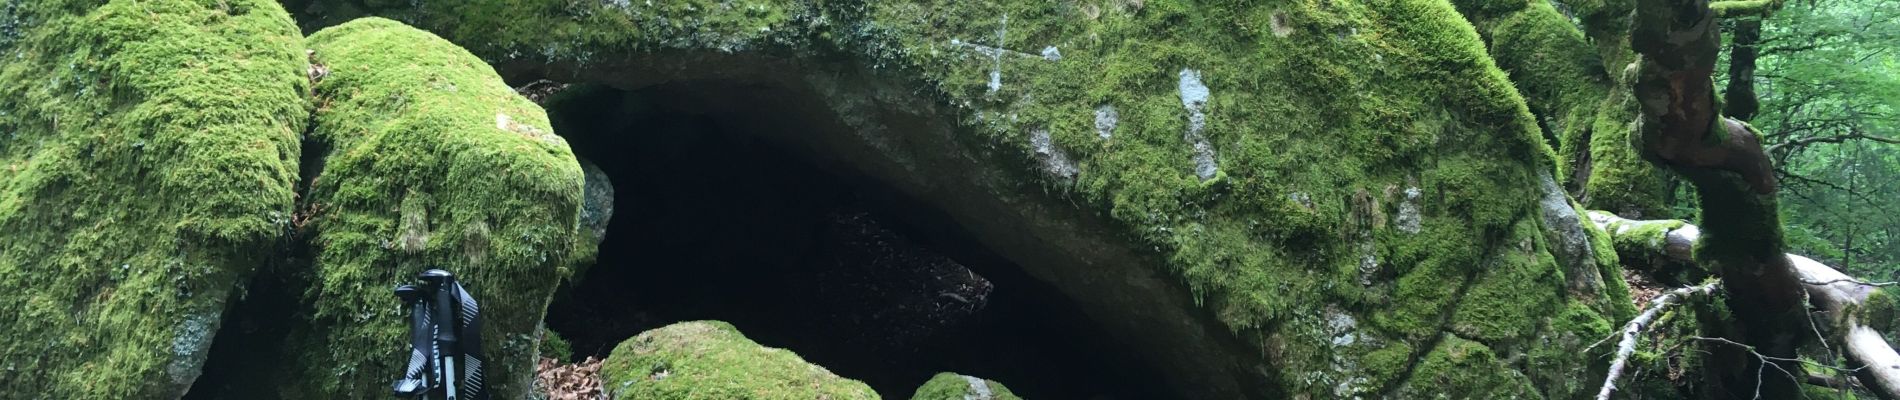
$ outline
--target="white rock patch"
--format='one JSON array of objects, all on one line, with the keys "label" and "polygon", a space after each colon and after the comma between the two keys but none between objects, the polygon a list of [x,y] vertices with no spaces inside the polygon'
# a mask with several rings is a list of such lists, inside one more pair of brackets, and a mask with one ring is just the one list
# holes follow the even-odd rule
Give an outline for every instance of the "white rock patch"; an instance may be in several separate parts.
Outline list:
[{"label": "white rock patch", "polygon": [[1196,175],[1203,181],[1212,179],[1218,174],[1218,165],[1213,147],[1203,134],[1206,124],[1205,106],[1210,96],[1210,90],[1202,81],[1200,71],[1192,69],[1184,69],[1179,72],[1178,88],[1180,97],[1189,115],[1189,126],[1183,138],[1193,146],[1193,157]]}]

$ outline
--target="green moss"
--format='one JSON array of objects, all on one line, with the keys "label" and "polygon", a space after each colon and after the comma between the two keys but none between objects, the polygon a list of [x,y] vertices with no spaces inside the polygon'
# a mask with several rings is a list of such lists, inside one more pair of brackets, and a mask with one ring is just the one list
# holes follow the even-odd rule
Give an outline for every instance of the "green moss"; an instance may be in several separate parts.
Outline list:
[{"label": "green moss", "polygon": [[568,269],[577,238],[583,174],[564,141],[551,134],[543,110],[512,92],[482,60],[435,36],[385,19],[363,19],[324,30],[309,37],[313,62],[326,66],[329,72],[314,88],[319,106],[310,137],[329,149],[306,197],[307,233],[315,260],[302,278],[301,321],[282,347],[283,371],[264,395],[281,398],[369,398],[387,395],[389,381],[407,361],[393,355],[405,346],[406,316],[388,290],[428,268],[443,268],[457,274],[481,305],[488,386],[497,398],[525,397],[536,351],[536,330],[555,286]]},{"label": "green moss", "polygon": [[1519,224],[1517,237],[1525,238],[1523,242],[1510,246],[1501,246],[1491,255],[1485,258],[1486,268],[1468,291],[1451,320],[1450,328],[1464,338],[1489,342],[1530,337],[1540,325],[1541,320],[1557,313],[1562,305],[1562,297],[1552,296],[1551,291],[1561,287],[1564,280],[1560,268],[1551,257],[1532,221],[1525,221]]},{"label": "green moss", "polygon": [[1857,316],[1860,322],[1880,332],[1891,332],[1896,323],[1900,323],[1900,301],[1895,298],[1890,289],[1882,288],[1871,293],[1862,303]]},{"label": "green moss", "polygon": [[[1599,109],[1613,82],[1601,66],[1601,62],[1582,34],[1568,19],[1553,8],[1548,2],[1538,1],[1519,11],[1500,18],[1489,34],[1491,41],[1490,54],[1497,59],[1499,66],[1509,73],[1534,113],[1542,118],[1552,143],[1567,160],[1563,165],[1568,169],[1576,169],[1589,160],[1590,140]],[[1559,173],[1566,180],[1576,180],[1574,173]]]},{"label": "green moss", "polygon": [[538,349],[538,353],[541,357],[553,359],[564,362],[571,361],[573,358],[572,345],[556,332],[542,328],[540,342]]},{"label": "green moss", "polygon": [[1589,150],[1592,168],[1585,188],[1584,205],[1590,209],[1611,211],[1623,217],[1637,219],[1670,217],[1665,202],[1668,190],[1666,172],[1642,159],[1636,150],[1635,122],[1637,115],[1636,105],[1628,89],[1613,90],[1601,107],[1592,131]]},{"label": "green moss", "polygon": [[[1600,274],[1603,278],[1606,296],[1605,307],[1599,307],[1599,312],[1615,321],[1626,321],[1635,317],[1637,313],[1628,285],[1623,276],[1624,268],[1614,240],[1604,229],[1593,222],[1587,222],[1583,224],[1593,250]],[[1573,201],[1573,208],[1577,208],[1579,217],[1589,220],[1591,214]]]},{"label": "green moss", "polygon": [[[1074,180],[1039,178],[1032,170],[1013,176],[1114,221],[1133,248],[1149,249],[1165,263],[1160,272],[1175,279],[1241,343],[1329,343],[1318,308],[1337,305],[1370,336],[1421,348],[1444,331],[1466,288],[1484,288],[1487,298],[1501,301],[1505,285],[1528,289],[1520,300],[1551,310],[1565,304],[1558,279],[1535,274],[1550,267],[1547,253],[1486,261],[1538,236],[1518,227],[1535,213],[1538,173],[1555,169],[1556,159],[1519,91],[1493,62],[1476,30],[1447,2],[1423,0],[1369,1],[1102,1],[1058,2],[929,1],[853,3],[733,2],[727,7],[682,0],[628,11],[604,2],[473,0],[390,7],[369,12],[414,20],[502,65],[581,71],[580,78],[616,73],[607,66],[656,62],[695,66],[714,55],[739,53],[793,61],[786,66],[849,64],[866,73],[842,78],[876,80],[939,103],[960,124],[957,139],[1025,166],[1036,166],[1028,132],[1045,131],[1077,164]],[[1325,383],[1361,378],[1395,379],[1423,354],[1314,349],[1284,358],[1268,378],[1294,394],[1332,391]],[[1219,173],[1206,183],[1196,176],[1195,145],[1185,135],[1194,116],[1180,98],[1183,75],[1197,75],[1210,94],[1200,112]],[[1522,347],[1542,333],[1532,324],[1478,327],[1502,347]],[[1107,106],[1118,114],[1110,139],[1096,136],[1094,110]],[[696,25],[719,26],[700,40],[666,32]],[[1574,40],[1578,37],[1538,31],[1513,41]],[[823,93],[816,101],[848,104],[864,95]],[[1303,371],[1335,371],[1336,362],[1354,372],[1308,380]],[[1575,103],[1570,87],[1534,91]],[[839,79],[829,70],[813,69],[811,79]],[[1501,374],[1512,366],[1493,363],[1480,373]],[[1552,17],[1547,6],[1532,6],[1538,18]],[[1042,57],[1045,48],[1060,51],[1060,61]],[[1578,63],[1575,56],[1529,54]],[[1509,283],[1515,277],[1537,277],[1529,283]],[[1516,25],[1547,26],[1540,18]]]},{"label": "green moss", "polygon": [[[1606,375],[1608,362],[1615,348],[1612,344],[1598,341],[1610,336],[1614,326],[1595,309],[1580,303],[1572,302],[1555,316],[1548,318],[1547,331],[1528,351],[1528,366],[1523,369],[1544,397],[1553,399],[1578,398],[1595,393],[1601,383],[1601,379],[1582,379],[1578,377],[1600,377]],[[1586,353],[1578,351],[1593,344],[1597,345]]]},{"label": "green moss", "polygon": [[145,1],[51,1],[10,3],[3,12],[9,22],[0,45],[0,153],[0,293],[0,369],[0,398],[76,398],[175,399],[194,382],[231,293],[268,257],[289,227],[301,132],[308,109],[302,42],[287,14],[272,1],[214,1],[149,0]]},{"label": "green moss", "polygon": [[864,383],[838,377],[822,367],[807,363],[797,355],[785,350],[761,346],[747,338],[729,324],[717,321],[694,321],[678,323],[642,333],[618,345],[601,367],[602,384],[611,398],[628,399],[704,400],[742,400],[874,399],[878,396]]},{"label": "green moss", "polygon": [[1429,398],[1450,394],[1474,398],[1524,398],[1535,397],[1538,392],[1530,387],[1530,381],[1518,372],[1502,366],[1503,361],[1488,347],[1482,344],[1456,337],[1446,337],[1437,348],[1426,355],[1416,368],[1412,379],[1394,396],[1400,398]]},{"label": "green moss", "polygon": [[[975,378],[948,372],[943,372],[934,376],[916,391],[911,400],[962,400],[976,398],[1003,400],[1022,400],[1000,383],[992,380],[979,380]],[[983,387],[980,391],[975,386],[979,381]],[[988,396],[978,396],[984,394]]]}]

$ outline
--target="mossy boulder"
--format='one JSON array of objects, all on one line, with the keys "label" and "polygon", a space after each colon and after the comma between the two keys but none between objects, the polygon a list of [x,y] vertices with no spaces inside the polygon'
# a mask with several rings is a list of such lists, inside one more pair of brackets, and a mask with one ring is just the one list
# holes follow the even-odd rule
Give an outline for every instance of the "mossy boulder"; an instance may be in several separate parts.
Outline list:
[{"label": "mossy boulder", "polygon": [[539,335],[537,329],[557,283],[566,275],[581,236],[579,220],[584,173],[563,139],[551,133],[544,111],[506,86],[488,65],[460,48],[429,33],[390,20],[368,18],[329,28],[309,36],[310,59],[320,72],[313,90],[317,106],[309,139],[317,149],[300,213],[307,222],[299,228],[310,258],[283,271],[289,281],[271,293],[290,292],[289,310],[266,310],[245,315],[263,325],[288,325],[281,342],[234,350],[233,358],[256,358],[232,364],[274,364],[269,371],[240,370],[217,378],[227,386],[211,397],[309,399],[386,397],[405,363],[407,316],[390,290],[429,268],[451,270],[480,302],[486,383],[494,398],[525,398],[530,389]]},{"label": "mossy boulder", "polygon": [[839,377],[822,367],[808,363],[790,351],[762,346],[747,338],[730,324],[718,321],[693,321],[677,323],[645,332],[619,344],[601,366],[601,382],[611,399],[709,400],[745,399],[755,400],[876,399],[878,395],[862,382]]},{"label": "mossy boulder", "polygon": [[[1073,301],[1184,398],[1232,398],[1319,394],[1338,397],[1387,397],[1426,387],[1459,394],[1458,384],[1511,394],[1552,387],[1551,397],[1570,397],[1576,389],[1551,380],[1588,375],[1580,337],[1598,325],[1573,323],[1617,308],[1576,307],[1584,299],[1619,298],[1617,293],[1567,293],[1564,265],[1605,265],[1598,241],[1554,243],[1549,224],[1576,224],[1577,218],[1540,218],[1541,176],[1556,176],[1557,160],[1520,92],[1488,54],[1478,31],[1449,3],[1433,0],[1194,2],[1172,0],[1029,2],[973,1],[850,2],[724,1],[589,2],[517,0],[426,1],[385,6],[316,0],[295,4],[311,28],[369,13],[408,21],[469,48],[515,79],[541,78],[667,93],[669,110],[720,116],[734,126],[847,167],[938,208],[984,243]],[[1561,373],[1527,373],[1521,356],[1540,346],[1563,346],[1574,358]],[[1591,250],[1552,255],[1552,246]],[[1424,372],[1426,365],[1458,367]]]},{"label": "mossy boulder", "polygon": [[184,394],[198,376],[225,309],[257,267],[271,258],[291,227],[300,144],[309,109],[303,39],[287,13],[271,1],[10,1],[0,15],[7,23],[0,38],[0,148],[0,398],[170,399]]},{"label": "mossy boulder", "polygon": [[922,386],[917,389],[916,393],[912,396],[911,400],[1022,400],[1006,387],[996,381],[948,372],[943,372],[934,376]]},{"label": "mossy boulder", "polygon": [[[1460,0],[1452,2],[1486,39],[1490,55],[1511,78],[1540,122],[1547,138],[1563,157],[1561,179],[1590,209],[1609,210],[1630,218],[1661,218],[1669,215],[1667,173],[1638,156],[1633,140],[1637,110],[1623,72],[1628,62],[1627,31],[1597,34],[1598,48],[1593,48],[1582,30],[1549,2],[1514,0]],[[1620,17],[1628,18],[1629,3],[1583,1],[1575,5],[1586,14],[1599,13],[1616,15],[1614,9],[1622,9]],[[1600,35],[1616,36],[1610,41]]]}]

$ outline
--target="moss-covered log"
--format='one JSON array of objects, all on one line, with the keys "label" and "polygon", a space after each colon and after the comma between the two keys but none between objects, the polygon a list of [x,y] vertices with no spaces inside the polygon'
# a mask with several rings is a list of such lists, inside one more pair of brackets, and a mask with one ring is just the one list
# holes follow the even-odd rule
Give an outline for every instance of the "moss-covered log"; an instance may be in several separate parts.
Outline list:
[{"label": "moss-covered log", "polygon": [[0,13],[7,22],[0,41],[0,193],[0,398],[170,399],[182,395],[196,380],[227,304],[258,265],[266,263],[290,228],[300,144],[297,137],[306,124],[308,83],[302,39],[288,15],[274,1],[212,0],[9,2]]},{"label": "moss-covered log", "polygon": [[369,18],[333,27],[310,36],[311,60],[325,72],[313,89],[317,105],[310,140],[322,147],[299,216],[308,221],[299,231],[310,247],[311,261],[286,271],[293,310],[267,310],[245,317],[289,326],[282,342],[235,351],[236,364],[276,363],[271,369],[243,368],[219,379],[229,386],[212,397],[308,399],[384,397],[407,361],[401,357],[409,324],[390,289],[430,267],[451,270],[480,302],[488,388],[496,398],[525,398],[535,359],[538,325],[558,281],[565,275],[577,247],[584,175],[563,139],[552,134],[543,111],[505,85],[487,64],[445,40],[394,21]]},{"label": "moss-covered log", "polygon": [[714,400],[739,399],[770,400],[807,400],[811,399],[862,400],[878,399],[877,394],[861,382],[839,377],[822,367],[808,363],[790,351],[762,346],[747,338],[729,323],[716,321],[693,321],[677,323],[642,333],[618,345],[601,366],[601,381],[610,398],[621,399]]}]

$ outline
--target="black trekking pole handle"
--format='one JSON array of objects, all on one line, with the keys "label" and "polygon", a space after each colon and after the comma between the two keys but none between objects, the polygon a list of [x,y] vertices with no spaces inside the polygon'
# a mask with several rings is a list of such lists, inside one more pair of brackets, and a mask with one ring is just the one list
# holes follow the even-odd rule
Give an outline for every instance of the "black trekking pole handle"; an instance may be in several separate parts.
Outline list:
[{"label": "black trekking pole handle", "polygon": [[434,341],[436,364],[439,369],[438,378],[445,400],[458,400],[460,394],[457,385],[461,370],[457,364],[460,347],[457,331],[461,328],[457,323],[459,316],[459,301],[456,291],[457,286],[454,276],[445,270],[432,269],[424,272],[419,276],[424,283],[434,289],[433,320],[435,324]]}]

